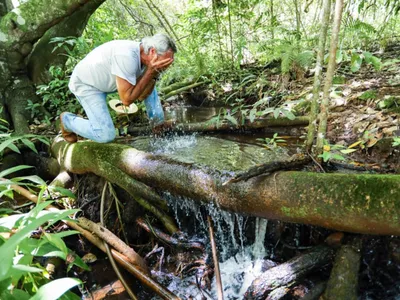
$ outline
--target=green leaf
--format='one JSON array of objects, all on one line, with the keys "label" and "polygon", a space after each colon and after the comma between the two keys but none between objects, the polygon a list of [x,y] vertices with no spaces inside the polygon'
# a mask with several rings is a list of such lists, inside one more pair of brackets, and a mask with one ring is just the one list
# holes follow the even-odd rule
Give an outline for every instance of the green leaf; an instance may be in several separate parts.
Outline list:
[{"label": "green leaf", "polygon": [[343,149],[345,150],[340,150],[341,153],[347,154],[357,151],[357,149]]},{"label": "green leaf", "polygon": [[13,288],[12,293],[8,290],[3,290],[3,291],[0,295],[0,299],[5,300],[26,300],[30,299],[31,296],[26,292],[22,290],[18,289],[14,289]]},{"label": "green leaf", "polygon": [[56,300],[65,293],[72,288],[76,286],[81,283],[81,281],[77,279],[73,278],[70,278],[66,277],[68,278],[63,278],[52,281],[41,287],[39,289],[35,295],[30,299],[33,300],[44,300],[42,299],[51,300]]},{"label": "green leaf", "polygon": [[21,271],[24,273],[34,273],[43,272],[43,270],[42,269],[26,265],[18,264],[17,265],[13,265],[12,268],[16,270]]},{"label": "green leaf", "polygon": [[34,144],[34,143],[27,139],[21,139],[22,143],[24,144],[33,151],[33,152],[38,153]]},{"label": "green leaf", "polygon": [[252,109],[251,111],[250,109],[250,113],[249,118],[251,123],[253,123],[255,119],[256,115],[256,111],[257,113],[256,109]]},{"label": "green leaf", "polygon": [[[42,216],[36,219],[33,219],[31,223],[30,223],[13,235],[0,247],[0,253],[3,253],[0,257],[0,266],[1,264],[0,273],[0,281],[7,277],[7,273],[8,273],[11,267],[13,260],[14,253],[16,248],[21,242],[25,238],[29,236],[34,230],[45,223],[50,221],[54,223],[59,220],[66,217],[65,215],[65,211],[60,212],[48,212]],[[70,213],[70,211],[67,212]]]},{"label": "green leaf", "polygon": [[21,181],[26,180],[30,181],[39,185],[46,185],[46,182],[38,176],[36,175],[32,175],[30,176],[16,177],[12,179],[13,182],[17,182]]},{"label": "green leaf", "polygon": [[68,250],[66,246],[64,241],[58,236],[54,234],[47,233],[45,232],[43,238],[47,240],[52,244],[62,251],[66,255],[68,254]]},{"label": "green leaf", "polygon": [[18,147],[15,145],[11,143],[12,144],[7,145],[7,149],[8,148],[15,152],[20,154],[21,153]]},{"label": "green leaf", "polygon": [[280,108],[276,108],[276,110],[275,108],[273,114],[275,119],[277,119],[279,117],[281,110]]},{"label": "green leaf", "polygon": [[363,59],[359,54],[355,53],[352,55],[351,62],[351,72],[357,72],[361,67]]},{"label": "green leaf", "polygon": [[371,64],[373,65],[374,69],[378,71],[381,70],[382,66],[382,64],[381,60],[377,57],[373,56],[371,59]]},{"label": "green leaf", "polygon": [[336,55],[336,63],[338,64],[342,62],[343,60],[343,51],[341,50],[337,50]]},{"label": "green leaf", "polygon": [[69,190],[61,187],[53,186],[48,186],[49,190],[54,192],[58,192],[63,196],[69,197],[75,199],[76,199],[76,195]]},{"label": "green leaf", "polygon": [[238,122],[237,121],[233,116],[229,115],[225,115],[224,118],[230,122],[235,125],[238,125]]},{"label": "green leaf", "polygon": [[333,154],[332,158],[338,160],[344,160],[346,159],[342,156],[338,154]]},{"label": "green leaf", "polygon": [[16,172],[20,170],[31,168],[34,168],[31,166],[24,165],[20,165],[15,167],[9,168],[1,172],[0,173],[0,178],[4,177],[12,173]]},{"label": "green leaf", "polygon": [[284,109],[281,110],[282,112],[288,119],[293,120],[295,119],[295,116],[291,111]]}]

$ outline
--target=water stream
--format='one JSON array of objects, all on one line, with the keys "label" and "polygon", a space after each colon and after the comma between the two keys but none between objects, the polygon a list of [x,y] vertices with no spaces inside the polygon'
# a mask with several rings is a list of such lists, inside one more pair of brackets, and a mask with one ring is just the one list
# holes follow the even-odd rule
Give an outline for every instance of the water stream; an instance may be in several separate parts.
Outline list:
[{"label": "water stream", "polygon": [[[218,246],[221,274],[225,299],[236,299],[241,298],[251,283],[262,271],[264,258],[268,251],[265,247],[265,239],[268,221],[263,219],[255,219],[255,231],[251,235],[250,239],[245,235],[248,218],[240,215],[222,211],[214,203],[204,204],[197,204],[189,199],[173,196],[164,191],[163,198],[167,199],[171,209],[179,226],[191,236],[195,236],[206,241],[208,247],[208,226],[206,216],[211,216],[214,223],[215,236]],[[138,138],[132,144],[135,148],[156,154],[161,154],[181,162],[190,163],[224,172],[234,172],[246,170],[254,165],[288,157],[288,149],[279,147],[273,150],[257,145],[229,140],[219,137],[205,136],[194,134],[184,136],[176,134],[167,137],[154,139],[150,138]],[[205,295],[196,285],[194,276],[190,276],[184,279],[165,274],[156,274],[160,277],[168,276],[167,287],[183,299],[189,295],[196,299],[216,299],[215,281],[209,295]]]},{"label": "water stream", "polygon": [[[204,204],[198,204],[191,200],[164,192],[163,197],[167,200],[179,227],[190,236],[198,240],[203,240],[209,248],[207,215],[211,216],[214,222],[215,238],[218,248],[222,282],[224,290],[224,299],[242,299],[245,292],[253,280],[273,264],[268,258],[283,262],[299,253],[294,249],[306,249],[322,241],[327,235],[327,230],[305,225],[294,224],[284,225],[279,237],[280,251],[276,247],[279,241],[271,240],[271,229],[275,230],[273,221],[247,217],[222,211],[212,203]],[[278,147],[271,149],[247,142],[242,142],[217,136],[205,136],[194,134],[184,136],[175,134],[168,137],[158,138],[136,138],[131,145],[137,149],[165,156],[175,160],[217,170],[218,174],[231,173],[245,170],[255,165],[289,157],[290,149]],[[396,237],[377,238],[371,237],[364,237],[371,239],[366,244],[360,269],[359,299],[400,299],[398,284],[400,280],[400,266],[394,261],[400,261],[400,251],[396,250],[400,244],[400,240]],[[217,299],[216,292],[215,278],[210,291],[202,291],[198,288],[194,274],[186,277],[174,276],[171,272],[165,273],[160,272],[152,274],[163,284],[183,299]],[[326,280],[329,276],[329,271],[317,274],[318,279]],[[211,253],[210,247],[206,253]]]}]

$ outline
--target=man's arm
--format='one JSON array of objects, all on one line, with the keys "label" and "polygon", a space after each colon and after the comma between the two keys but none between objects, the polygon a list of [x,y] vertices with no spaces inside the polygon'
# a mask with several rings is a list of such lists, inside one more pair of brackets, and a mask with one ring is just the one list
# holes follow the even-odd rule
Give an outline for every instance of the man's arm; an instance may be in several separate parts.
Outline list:
[{"label": "man's arm", "polygon": [[148,65],[145,72],[141,78],[138,78],[136,85],[132,85],[131,83],[124,79],[120,77],[116,76],[116,83],[119,96],[123,105],[128,106],[135,100],[143,100],[150,94],[154,87],[155,83],[155,78],[158,74],[161,71],[168,67],[173,61],[173,59],[169,58],[161,61],[157,61],[157,56],[155,56],[153,60]]},{"label": "man's arm", "polygon": [[142,77],[138,80],[136,85],[132,85],[131,83],[126,80],[122,78],[117,76],[116,79],[117,88],[119,96],[123,105],[128,106],[135,100],[144,100],[145,98],[140,97],[145,91],[150,86],[154,87],[155,81],[153,78],[155,76],[148,70],[146,70]]}]

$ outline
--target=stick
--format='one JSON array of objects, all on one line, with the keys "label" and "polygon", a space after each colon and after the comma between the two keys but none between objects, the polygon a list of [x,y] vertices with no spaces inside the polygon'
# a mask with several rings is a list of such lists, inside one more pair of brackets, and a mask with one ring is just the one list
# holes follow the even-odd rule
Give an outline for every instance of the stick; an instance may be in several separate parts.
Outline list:
[{"label": "stick", "polygon": [[[109,245],[104,241],[103,243],[106,248],[107,254],[110,260],[110,262],[117,276],[121,282],[125,289],[127,293],[128,293],[132,300],[137,300],[137,298],[125,280],[116,264],[111,252],[110,249]],[[103,189],[101,198],[100,209],[100,221],[102,226],[104,227],[104,211],[105,193],[107,186],[108,182],[106,182]]]},{"label": "stick", "polygon": [[212,220],[210,216],[207,216],[208,225],[209,225],[210,242],[211,242],[213,258],[215,271],[216,280],[217,288],[217,294],[218,300],[223,300],[223,288],[221,278],[219,265],[218,256],[216,245],[214,237],[214,232],[213,227]]}]

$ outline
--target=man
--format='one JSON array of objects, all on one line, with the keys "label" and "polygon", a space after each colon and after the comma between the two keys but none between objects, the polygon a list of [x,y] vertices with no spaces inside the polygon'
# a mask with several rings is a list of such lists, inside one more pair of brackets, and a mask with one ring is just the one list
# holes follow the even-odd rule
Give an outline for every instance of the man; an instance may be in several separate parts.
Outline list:
[{"label": "man", "polygon": [[165,70],[173,63],[176,47],[172,39],[163,34],[157,34],[151,37],[146,37],[142,39],[141,43],[127,40],[117,40],[106,43],[96,48],[77,64],[71,76],[69,87],[85,110],[88,119],[84,119],[66,111],[60,115],[60,121],[62,135],[67,142],[73,143],[77,141],[77,135],[102,143],[112,142],[115,138],[115,128],[108,110],[106,99],[107,93],[118,91],[122,104],[128,106],[135,100],[145,101],[147,113],[153,126],[159,125],[164,122],[164,115],[161,104],[154,86],[159,73]]}]

